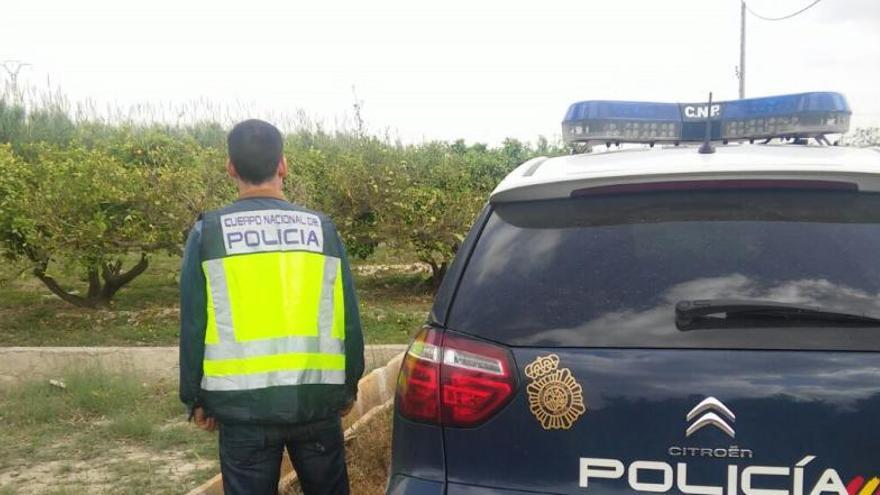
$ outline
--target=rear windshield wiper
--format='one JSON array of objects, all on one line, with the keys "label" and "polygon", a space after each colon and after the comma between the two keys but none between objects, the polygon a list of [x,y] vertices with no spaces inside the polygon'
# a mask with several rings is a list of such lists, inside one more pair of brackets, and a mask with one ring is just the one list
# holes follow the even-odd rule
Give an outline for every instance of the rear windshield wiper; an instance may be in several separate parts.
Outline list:
[{"label": "rear windshield wiper", "polygon": [[859,314],[824,309],[813,306],[761,300],[716,299],[690,300],[681,301],[676,304],[676,326],[680,331],[715,328],[769,326],[792,326],[796,324],[807,324],[811,326],[834,324],[848,326],[880,326],[880,318]]}]

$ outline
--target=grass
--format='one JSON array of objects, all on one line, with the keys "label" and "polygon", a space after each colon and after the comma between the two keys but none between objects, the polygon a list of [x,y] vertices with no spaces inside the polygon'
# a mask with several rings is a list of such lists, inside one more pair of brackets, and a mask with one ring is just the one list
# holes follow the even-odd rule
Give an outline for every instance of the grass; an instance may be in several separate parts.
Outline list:
[{"label": "grass", "polygon": [[[176,382],[143,383],[134,376],[108,372],[96,368],[71,370],[61,375],[64,389],[40,380],[0,388],[0,495],[18,495],[23,493],[74,494],[183,493],[218,473],[216,435],[202,432],[184,421],[184,412],[178,400]],[[37,280],[6,265],[0,265],[0,346],[107,346],[176,345],[178,340],[177,273],[179,258],[156,255],[148,271],[119,293],[112,311],[73,308],[48,292]],[[366,343],[405,343],[424,321],[433,296],[425,283],[426,274],[415,265],[398,265],[393,254],[382,253],[374,259],[356,264],[354,271]],[[377,426],[364,430],[369,437],[355,439],[349,446],[349,462],[354,494],[383,493],[390,446],[390,415]],[[67,287],[84,287],[75,272],[54,274]]]},{"label": "grass", "polygon": [[[184,493],[214,476],[218,471],[216,434],[203,432],[184,421],[184,412],[176,396],[176,385],[171,381],[144,384],[133,375],[107,372],[99,368],[69,370],[61,375],[62,388],[44,380],[27,382],[0,390],[0,495],[17,495],[27,493],[72,494],[126,494],[130,493],[173,494]],[[390,461],[391,433],[391,408],[370,419],[347,445],[347,456],[352,492],[361,495],[383,494]]]},{"label": "grass", "polygon": [[431,292],[425,285],[423,273],[385,271],[368,274],[360,274],[355,271],[355,282],[359,297],[361,318],[366,344],[406,343],[411,335],[425,322],[432,298]]},{"label": "grass", "polygon": [[[178,341],[178,297],[177,278],[180,261],[178,257],[155,255],[147,271],[118,293],[113,310],[93,310],[77,308],[56,298],[35,278],[12,267],[0,268],[0,346],[153,346],[176,345]],[[354,265],[355,281],[360,303],[362,323],[366,342],[370,344],[406,343],[411,335],[424,322],[431,303],[431,292],[424,282],[427,275],[415,265],[394,265],[395,254],[380,251],[373,259]],[[55,274],[65,287],[83,289],[85,285],[76,272]]]},{"label": "grass", "polygon": [[184,413],[176,395],[177,386],[172,381],[144,384],[131,375],[108,373],[98,369],[80,369],[63,374],[64,389],[43,381],[28,382],[0,390],[0,494],[35,493],[180,493],[198,485],[217,471],[216,436],[199,430],[184,421]]}]

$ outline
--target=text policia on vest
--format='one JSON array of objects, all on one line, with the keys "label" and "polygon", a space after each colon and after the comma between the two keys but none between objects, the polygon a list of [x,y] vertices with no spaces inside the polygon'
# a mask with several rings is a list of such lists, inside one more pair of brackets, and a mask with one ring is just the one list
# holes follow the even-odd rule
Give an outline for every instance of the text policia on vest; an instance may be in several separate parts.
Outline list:
[{"label": "text policia on vest", "polygon": [[228,254],[239,254],[265,251],[302,250],[323,252],[323,233],[321,219],[316,215],[300,212],[293,212],[281,210],[263,210],[228,214],[221,217],[224,245]]}]

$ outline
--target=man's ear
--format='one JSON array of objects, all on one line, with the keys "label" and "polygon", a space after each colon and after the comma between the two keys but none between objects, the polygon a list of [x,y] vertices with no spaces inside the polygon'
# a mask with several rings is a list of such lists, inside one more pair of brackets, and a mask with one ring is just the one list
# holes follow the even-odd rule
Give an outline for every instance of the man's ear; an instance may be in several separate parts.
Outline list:
[{"label": "man's ear", "polygon": [[228,160],[226,166],[226,170],[228,175],[234,179],[239,179],[239,176],[234,166],[231,161],[232,160]]},{"label": "man's ear", "polygon": [[288,167],[286,159],[283,155],[279,163],[277,174],[281,179],[285,178],[288,172]]}]

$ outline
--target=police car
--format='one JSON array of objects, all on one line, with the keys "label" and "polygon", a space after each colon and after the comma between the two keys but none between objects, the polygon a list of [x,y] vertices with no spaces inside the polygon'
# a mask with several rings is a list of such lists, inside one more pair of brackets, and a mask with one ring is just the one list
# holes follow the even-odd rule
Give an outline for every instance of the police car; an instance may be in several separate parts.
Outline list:
[{"label": "police car", "polygon": [[880,152],[829,145],[831,136],[847,131],[851,112],[844,98],[837,93],[809,93],[696,105],[591,101],[571,105],[562,127],[567,139],[579,149],[645,142],[643,148],[532,159],[511,172],[495,190],[469,234],[436,297],[428,325],[414,338],[402,365],[396,399],[389,494],[592,494],[661,493],[720,495],[879,495],[880,487]]}]

